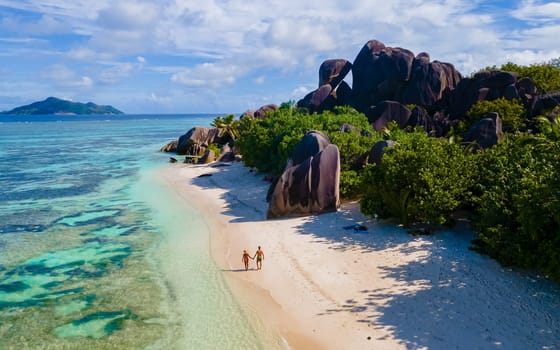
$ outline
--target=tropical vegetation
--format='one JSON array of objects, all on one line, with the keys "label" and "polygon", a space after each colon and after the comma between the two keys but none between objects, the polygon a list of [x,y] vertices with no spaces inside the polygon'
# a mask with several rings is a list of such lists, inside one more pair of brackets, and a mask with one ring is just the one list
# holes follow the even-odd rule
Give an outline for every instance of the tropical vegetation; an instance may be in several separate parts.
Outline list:
[{"label": "tropical vegetation", "polygon": [[[341,176],[340,191],[343,199],[359,199],[362,211],[368,215],[396,220],[406,226],[419,222],[435,226],[453,224],[458,212],[467,213],[477,237],[474,248],[495,258],[503,264],[539,270],[560,283],[560,176],[560,119],[558,110],[550,110],[528,123],[528,106],[517,100],[501,99],[476,103],[465,115],[463,129],[490,112],[498,112],[503,121],[504,137],[502,142],[486,150],[478,150],[458,142],[460,137],[434,138],[421,129],[402,130],[392,124],[382,132],[374,131],[363,114],[348,107],[340,108],[320,114],[310,114],[294,107],[294,103],[284,103],[278,110],[267,113],[264,119],[242,118],[236,125],[229,121],[235,130],[235,144],[247,165],[275,175],[281,174],[295,145],[308,130],[322,130],[340,150],[341,162]],[[560,91],[560,67],[557,61],[545,64],[523,67],[511,63],[492,68],[517,72],[521,76],[529,76],[541,92]],[[386,146],[381,163],[368,162],[367,157],[374,144],[382,140],[391,140],[393,146]]]}]

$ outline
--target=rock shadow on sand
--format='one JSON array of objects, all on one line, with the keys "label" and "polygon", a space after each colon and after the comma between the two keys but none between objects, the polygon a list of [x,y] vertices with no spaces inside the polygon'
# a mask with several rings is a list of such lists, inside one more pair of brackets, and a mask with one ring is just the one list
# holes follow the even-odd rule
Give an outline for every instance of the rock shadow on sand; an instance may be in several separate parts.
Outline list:
[{"label": "rock shadow on sand", "polygon": [[[248,170],[250,169],[245,167],[247,174],[239,177],[239,172],[234,167],[222,166],[218,166],[213,168],[211,172],[207,172],[191,180],[193,184],[203,189],[220,189],[225,192],[219,197],[227,204],[226,209],[220,214],[233,217],[232,222],[257,222],[266,220],[266,210],[267,208],[266,195],[270,183],[264,180],[264,175]],[[234,190],[241,187],[243,191]],[[213,176],[206,176],[211,173]]]},{"label": "rock shadow on sand", "polygon": [[469,249],[474,235],[464,223],[451,230],[441,230],[427,236],[412,236],[404,229],[394,224],[368,221],[363,224],[368,228],[365,232],[343,230],[344,226],[351,225],[356,218],[350,213],[340,212],[313,217],[298,228],[300,233],[314,236],[313,242],[329,245],[329,249],[377,254],[393,250],[414,258],[407,261],[392,261],[374,266],[381,278],[391,280],[391,288],[376,287],[375,280],[356,297],[348,299],[337,308],[325,310],[324,315],[342,312],[357,313],[359,321],[390,334],[409,349],[425,348],[430,349],[560,349],[560,288],[546,278],[527,271],[517,271],[501,267],[498,263]]},{"label": "rock shadow on sand", "polygon": [[[529,272],[515,271],[501,267],[498,263],[469,249],[473,235],[466,225],[424,236],[415,236],[393,223],[377,222],[361,216],[355,204],[346,204],[337,212],[308,217],[296,230],[297,234],[311,236],[311,244],[320,244],[339,252],[359,252],[366,259],[371,255],[384,255],[388,258],[372,267],[377,275],[361,291],[320,314],[352,313],[357,315],[357,322],[366,323],[379,334],[389,334],[408,349],[560,349],[560,288],[545,278]],[[231,222],[266,222],[266,195],[269,185],[263,174],[249,173],[240,176],[235,166],[212,169],[212,175],[193,179],[193,184],[204,189],[220,189],[224,192],[220,198],[227,205],[221,214],[232,217]],[[347,230],[354,225],[363,225],[367,230]],[[401,257],[400,261],[390,260],[392,252]],[[226,272],[247,272],[243,269],[231,269]],[[379,277],[388,287],[380,286]]]}]

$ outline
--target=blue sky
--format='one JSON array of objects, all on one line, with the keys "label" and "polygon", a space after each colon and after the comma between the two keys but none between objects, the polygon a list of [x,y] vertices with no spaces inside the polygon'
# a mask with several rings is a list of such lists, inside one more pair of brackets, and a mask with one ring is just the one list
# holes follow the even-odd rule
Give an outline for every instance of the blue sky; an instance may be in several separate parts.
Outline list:
[{"label": "blue sky", "polygon": [[317,87],[319,66],[326,59],[343,58],[352,62],[367,40],[377,39],[389,46],[405,47],[415,53],[428,52],[432,59],[452,63],[465,76],[481,68],[510,61],[520,64],[542,63],[560,57],[560,2],[529,0],[524,1],[430,0],[279,0],[250,2],[238,0],[162,0],[158,1],[98,0],[0,0],[0,112],[52,96],[77,101],[111,105],[128,113],[239,113],[266,104],[297,100]]}]

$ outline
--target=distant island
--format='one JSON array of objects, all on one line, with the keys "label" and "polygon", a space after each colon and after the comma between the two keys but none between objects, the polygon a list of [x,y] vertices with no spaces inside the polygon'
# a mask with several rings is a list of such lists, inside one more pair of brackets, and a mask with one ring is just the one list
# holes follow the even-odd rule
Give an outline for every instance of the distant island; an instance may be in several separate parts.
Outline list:
[{"label": "distant island", "polygon": [[54,97],[49,97],[43,101],[35,102],[28,105],[18,107],[11,110],[2,112],[1,114],[32,115],[41,115],[52,114],[71,115],[96,114],[123,114],[125,113],[109,105],[98,105],[92,102],[84,103],[68,101]]}]

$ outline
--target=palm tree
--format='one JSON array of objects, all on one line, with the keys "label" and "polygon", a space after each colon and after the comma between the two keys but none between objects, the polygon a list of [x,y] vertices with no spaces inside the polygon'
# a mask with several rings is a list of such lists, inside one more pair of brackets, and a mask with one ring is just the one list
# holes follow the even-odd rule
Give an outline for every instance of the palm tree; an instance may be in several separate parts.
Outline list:
[{"label": "palm tree", "polygon": [[210,125],[217,128],[220,130],[220,137],[227,135],[234,141],[239,136],[238,127],[239,121],[235,120],[235,116],[233,114],[229,114],[223,118],[218,115]]}]

